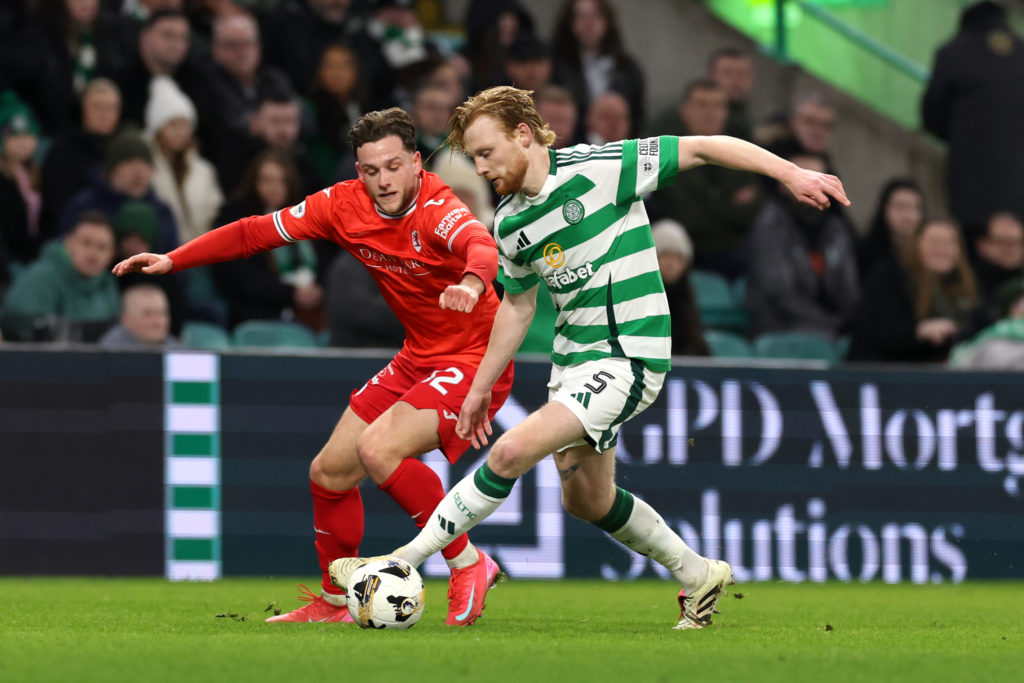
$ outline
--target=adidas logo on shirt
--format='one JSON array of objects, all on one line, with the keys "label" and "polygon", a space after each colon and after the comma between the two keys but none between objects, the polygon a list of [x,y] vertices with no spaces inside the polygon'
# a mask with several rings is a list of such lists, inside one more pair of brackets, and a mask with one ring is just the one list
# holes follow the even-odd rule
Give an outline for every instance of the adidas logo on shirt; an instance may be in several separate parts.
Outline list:
[{"label": "adidas logo on shirt", "polygon": [[530,240],[529,240],[524,232],[520,232],[516,245],[516,249],[520,251],[531,244]]}]

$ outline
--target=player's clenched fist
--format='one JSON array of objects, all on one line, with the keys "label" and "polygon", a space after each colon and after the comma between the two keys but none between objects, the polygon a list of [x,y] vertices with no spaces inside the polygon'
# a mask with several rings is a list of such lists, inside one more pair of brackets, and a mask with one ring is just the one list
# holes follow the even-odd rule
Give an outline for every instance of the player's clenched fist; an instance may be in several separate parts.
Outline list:
[{"label": "player's clenched fist", "polygon": [[140,272],[152,275],[159,275],[166,274],[172,271],[174,267],[173,261],[166,254],[140,253],[122,261],[115,265],[112,270],[113,274],[120,276],[135,272]]},{"label": "player's clenched fist", "polygon": [[442,293],[439,298],[439,305],[442,310],[451,310],[468,313],[472,311],[476,304],[479,298],[478,294],[471,286],[460,284],[448,286]]}]

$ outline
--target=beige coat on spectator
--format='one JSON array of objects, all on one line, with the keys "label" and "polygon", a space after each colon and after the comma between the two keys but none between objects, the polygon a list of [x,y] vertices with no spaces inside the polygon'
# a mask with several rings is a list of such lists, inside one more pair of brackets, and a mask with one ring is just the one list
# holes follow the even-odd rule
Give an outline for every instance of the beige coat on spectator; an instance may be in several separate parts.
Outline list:
[{"label": "beige coat on spectator", "polygon": [[176,183],[173,171],[168,161],[153,144],[154,168],[152,184],[154,192],[172,209],[178,228],[180,242],[184,243],[210,230],[224,200],[214,166],[192,149],[188,154],[188,169],[180,189]]}]

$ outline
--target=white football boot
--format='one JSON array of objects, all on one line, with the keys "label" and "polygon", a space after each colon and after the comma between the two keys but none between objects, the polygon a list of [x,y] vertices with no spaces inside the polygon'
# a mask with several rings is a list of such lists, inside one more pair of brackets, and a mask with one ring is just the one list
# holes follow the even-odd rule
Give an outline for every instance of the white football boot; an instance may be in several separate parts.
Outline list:
[{"label": "white football boot", "polygon": [[712,624],[711,618],[718,600],[727,594],[725,586],[735,584],[730,565],[723,561],[708,559],[708,573],[707,578],[703,584],[689,595],[684,591],[679,591],[678,600],[681,610],[681,616],[674,629],[680,630],[689,629],[700,629]]}]

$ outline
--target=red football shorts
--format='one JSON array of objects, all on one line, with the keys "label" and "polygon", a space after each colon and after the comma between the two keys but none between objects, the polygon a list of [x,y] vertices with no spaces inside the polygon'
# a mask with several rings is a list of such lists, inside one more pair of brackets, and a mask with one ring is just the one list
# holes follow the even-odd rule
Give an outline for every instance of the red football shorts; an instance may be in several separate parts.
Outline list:
[{"label": "red football shorts", "polygon": [[[367,423],[371,423],[398,401],[403,401],[418,409],[434,409],[438,412],[440,449],[450,463],[455,463],[471,444],[457,435],[455,429],[461,407],[477,370],[476,366],[454,362],[441,363],[437,365],[416,365],[399,353],[387,366],[350,395],[349,404],[354,413]],[[492,398],[487,416],[492,420],[510,393],[514,373],[512,361],[492,388]]]}]

